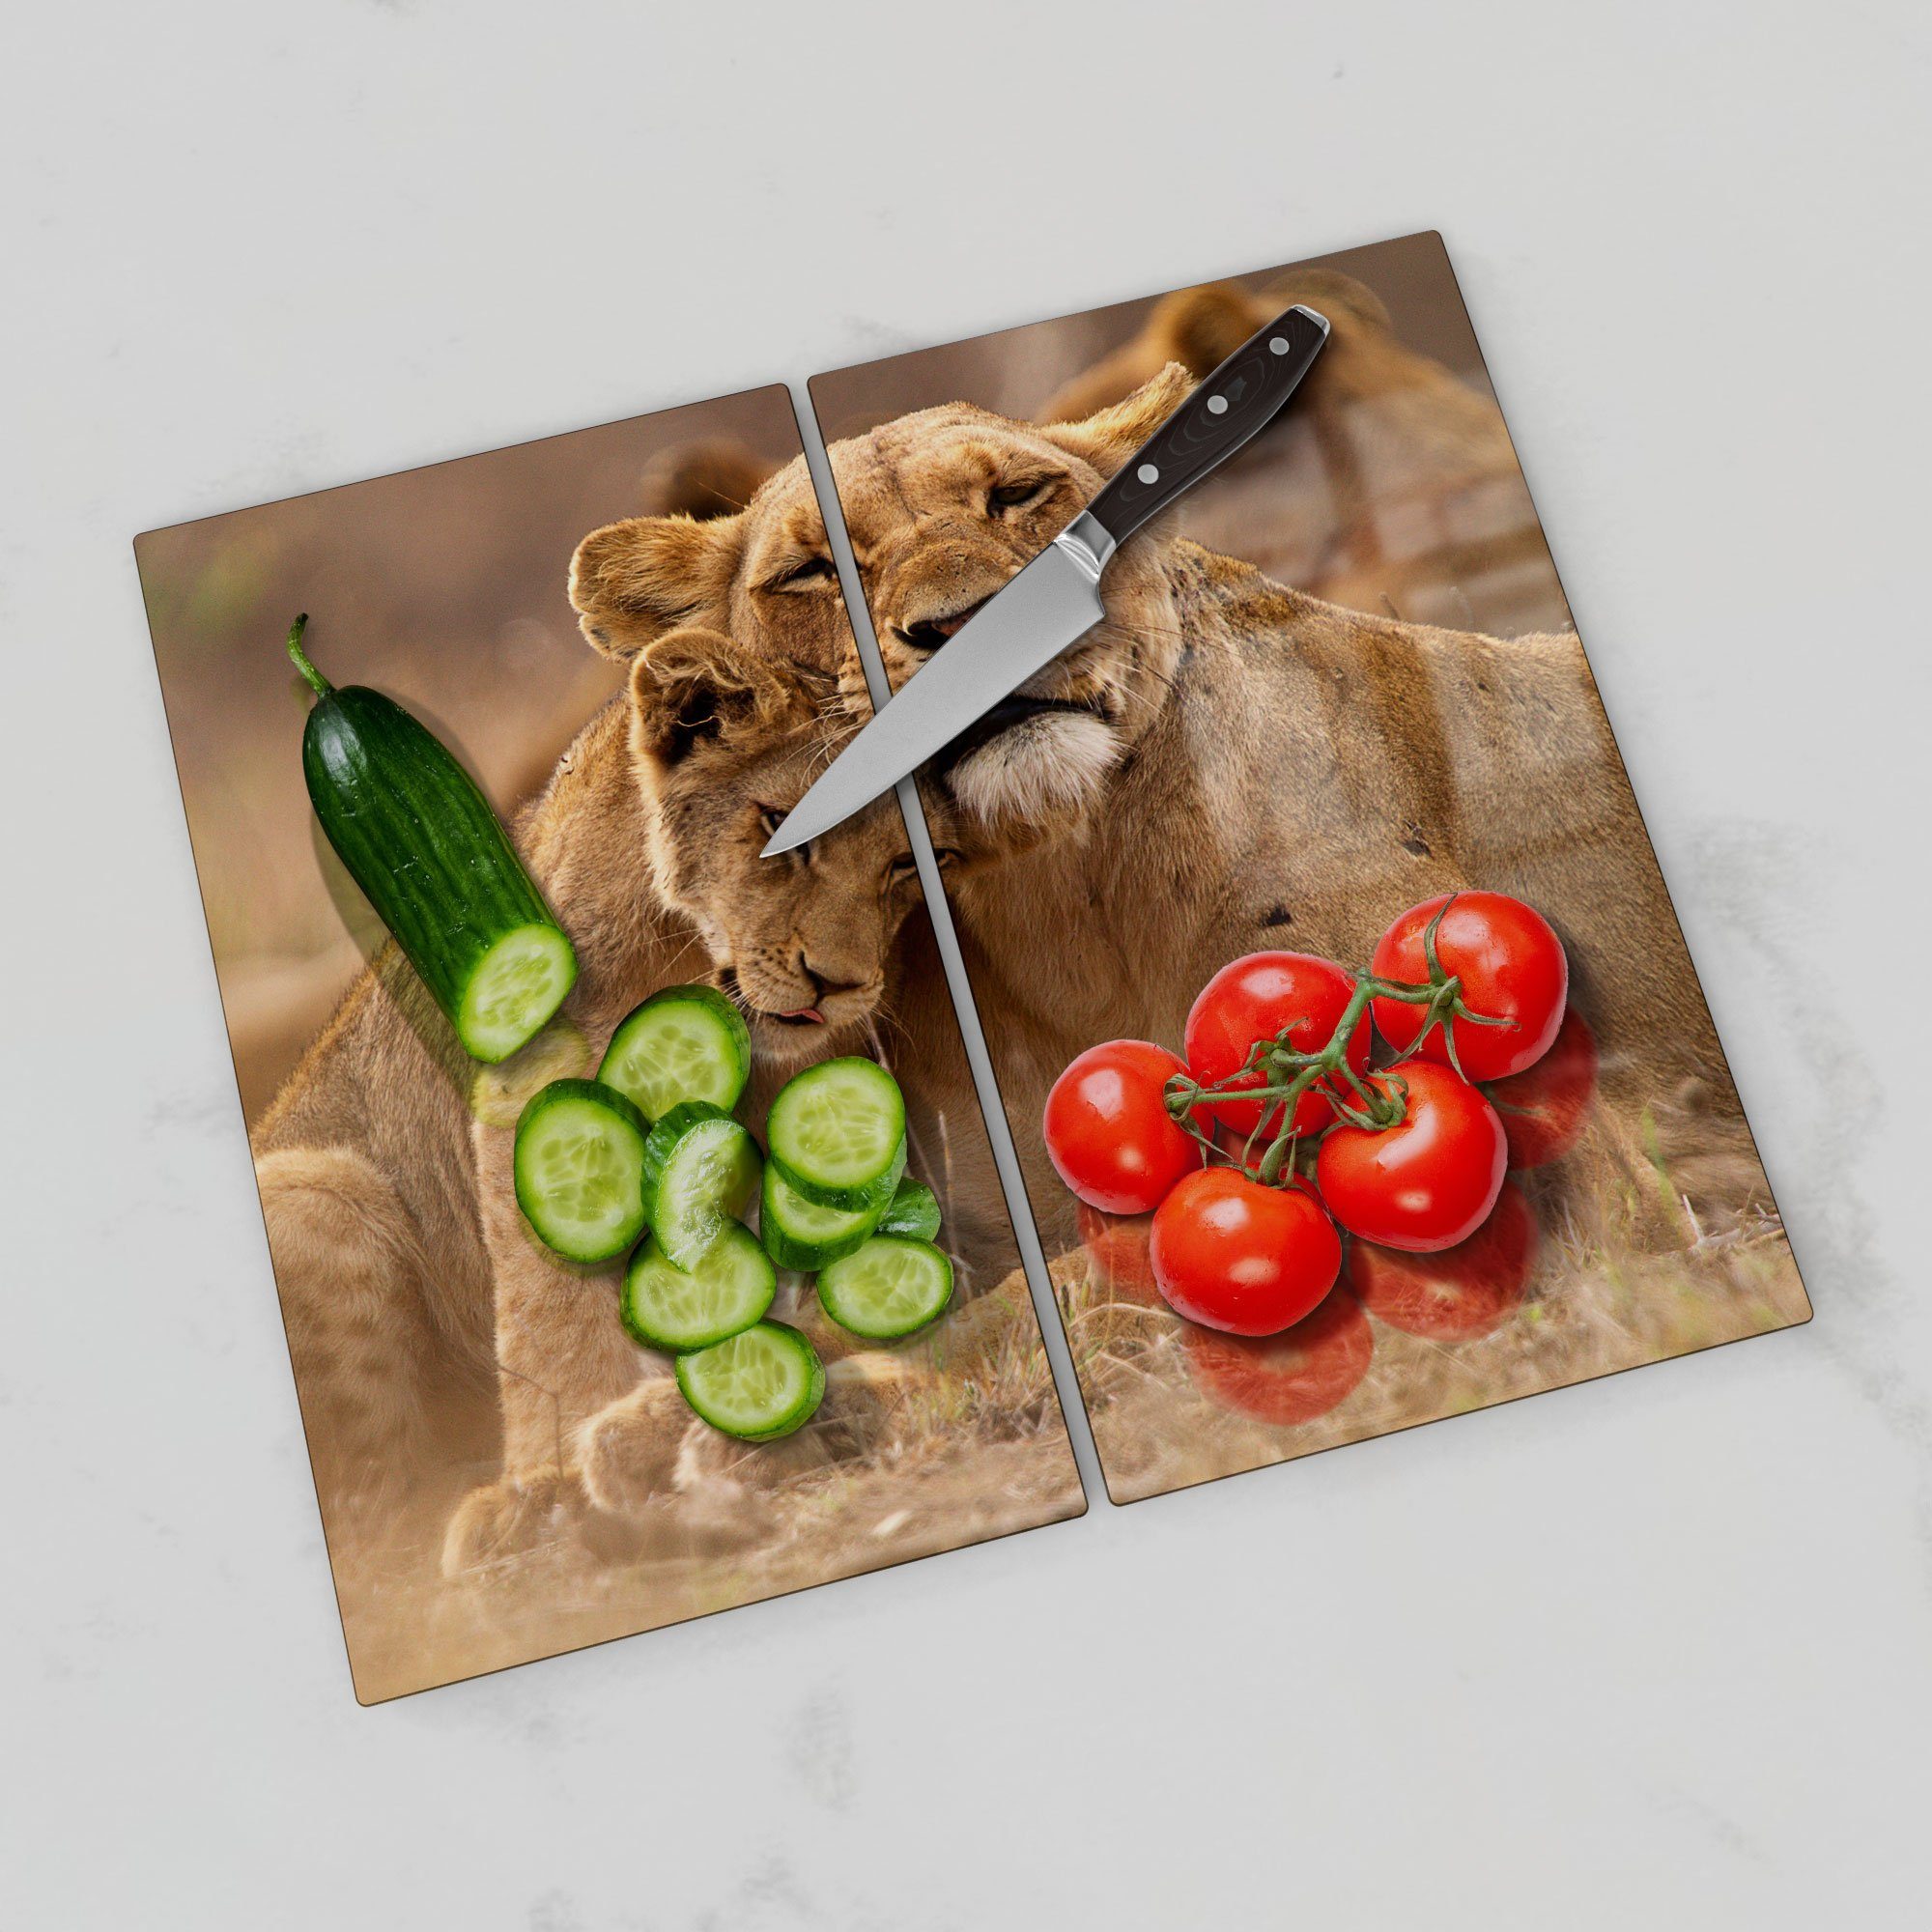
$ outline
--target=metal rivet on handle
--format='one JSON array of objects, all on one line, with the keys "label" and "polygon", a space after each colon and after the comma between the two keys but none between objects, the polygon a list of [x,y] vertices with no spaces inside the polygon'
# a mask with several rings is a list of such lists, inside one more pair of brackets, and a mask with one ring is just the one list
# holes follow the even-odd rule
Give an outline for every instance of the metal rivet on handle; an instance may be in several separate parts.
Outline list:
[{"label": "metal rivet on handle", "polygon": [[1271,352],[1277,355],[1286,355],[1289,351],[1291,346],[1285,337],[1276,336],[1270,339],[1269,346]]},{"label": "metal rivet on handle", "polygon": [[1208,408],[1210,412],[1217,415],[1224,413],[1229,407],[1226,397],[1216,395],[1208,399]]},{"label": "metal rivet on handle", "polygon": [[1138,480],[1150,486],[1159,480],[1159,470],[1154,465],[1148,463],[1140,465],[1136,472]]}]

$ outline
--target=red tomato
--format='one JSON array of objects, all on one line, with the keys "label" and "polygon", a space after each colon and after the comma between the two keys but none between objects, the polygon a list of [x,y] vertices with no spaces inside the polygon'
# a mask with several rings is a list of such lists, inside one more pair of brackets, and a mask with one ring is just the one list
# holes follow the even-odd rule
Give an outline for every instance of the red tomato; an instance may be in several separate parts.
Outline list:
[{"label": "red tomato", "polygon": [[[1462,1070],[1470,1081],[1496,1079],[1520,1072],[1542,1057],[1553,1041],[1566,1009],[1568,962],[1560,941],[1542,916],[1520,901],[1496,893],[1470,891],[1435,898],[1401,915],[1376,948],[1371,970],[1378,977],[1421,983],[1430,979],[1423,935],[1434,915],[1453,896],[1435,937],[1442,970],[1460,979],[1463,1001],[1473,1012],[1506,1019],[1507,1025],[1486,1026],[1460,1019],[1449,1022]],[[1422,1027],[1425,1009],[1389,999],[1374,1001],[1376,1024],[1398,1051],[1408,1048]],[[1447,1037],[1438,1027],[1420,1050],[1422,1057],[1448,1065]]]},{"label": "red tomato", "polygon": [[[1342,967],[1317,956],[1289,952],[1260,952],[1238,958],[1220,969],[1197,996],[1186,1022],[1184,1044],[1189,1069],[1202,1084],[1220,1084],[1236,1074],[1254,1044],[1288,1030],[1290,1045],[1302,1052],[1320,1051],[1329,1043],[1356,983]],[[1221,1099],[1210,1110],[1220,1122],[1245,1138],[1261,1123],[1264,1102]],[[1334,1116],[1319,1091],[1311,1090],[1297,1102],[1295,1125],[1302,1134],[1320,1131]],[[1358,1073],[1367,1067],[1373,1031],[1366,1012],[1348,1044],[1347,1059]],[[1269,1105],[1269,1139],[1278,1130],[1281,1106]],[[1264,1083],[1258,1069],[1241,1082],[1251,1088]]]},{"label": "red tomato", "polygon": [[1504,1180],[1508,1154],[1501,1121],[1482,1094],[1449,1068],[1422,1059],[1368,1076],[1372,1091],[1393,1094],[1398,1081],[1407,1088],[1405,1118],[1382,1132],[1341,1122],[1321,1140],[1316,1170],[1321,1198],[1336,1220],[1359,1237],[1409,1252],[1433,1252],[1452,1246],[1474,1233],[1491,1211]]},{"label": "red tomato", "polygon": [[1256,1340],[1189,1326],[1182,1339],[1190,1375],[1200,1392],[1216,1405],[1271,1425],[1284,1426],[1313,1421],[1335,1407],[1363,1381],[1375,1349],[1371,1325],[1352,1297],[1339,1287],[1312,1314],[1280,1335]]},{"label": "red tomato", "polygon": [[1495,1083],[1487,1091],[1502,1121],[1509,1147],[1509,1165],[1516,1169],[1531,1169],[1557,1159],[1574,1147],[1588,1117],[1598,1079],[1598,1055],[1594,1035],[1575,1009],[1569,1009],[1552,1044],[1545,1056],[1525,1071]]},{"label": "red tomato", "polygon": [[1347,1267],[1347,1284],[1370,1314],[1406,1333],[1436,1341],[1464,1339],[1491,1333],[1520,1305],[1530,1278],[1539,1242],[1538,1227],[1526,1199],[1515,1184],[1506,1182],[1491,1214],[1476,1233],[1455,1246],[1427,1255],[1406,1254],[1358,1239],[1351,1243]]},{"label": "red tomato", "polygon": [[1078,1229],[1095,1279],[1110,1289],[1116,1297],[1153,1307],[1163,1305],[1153,1278],[1149,1250],[1152,1216],[1145,1215],[1126,1217],[1109,1214],[1082,1203],[1078,1209]]},{"label": "red tomato", "polygon": [[1066,1186],[1083,1202],[1111,1213],[1133,1214],[1154,1209],[1180,1177],[1200,1168],[1204,1151],[1167,1113],[1164,1090],[1170,1076],[1186,1070],[1177,1055],[1144,1040],[1114,1040],[1090,1048],[1070,1063],[1053,1086],[1044,1108],[1043,1132],[1050,1158]]},{"label": "red tomato", "polygon": [[1341,1266],[1341,1241],[1329,1217],[1305,1190],[1264,1187],[1233,1169],[1216,1167],[1189,1176],[1176,1186],[1154,1214],[1150,1250],[1155,1283],[1170,1307],[1187,1319],[1210,1328],[1250,1337],[1279,1333],[1308,1314],[1332,1288]]}]

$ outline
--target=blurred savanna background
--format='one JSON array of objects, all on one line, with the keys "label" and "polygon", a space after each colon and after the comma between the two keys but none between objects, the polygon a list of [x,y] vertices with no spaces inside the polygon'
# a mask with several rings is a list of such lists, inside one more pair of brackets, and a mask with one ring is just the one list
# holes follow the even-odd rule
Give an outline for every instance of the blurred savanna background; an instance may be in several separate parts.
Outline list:
[{"label": "blurred savanna background", "polygon": [[773,469],[799,453],[798,431],[786,390],[770,387],[152,531],[135,546],[244,1112],[254,1123],[378,942],[372,919],[319,835],[300,778],[299,744],[310,699],[281,647],[296,612],[311,612],[310,648],[332,682],[372,684],[407,705],[455,750],[504,816],[537,789],[575,731],[622,682],[622,668],[585,646],[566,594],[567,562],[586,530],[623,516],[706,506],[708,482],[689,469],[716,452]]}]

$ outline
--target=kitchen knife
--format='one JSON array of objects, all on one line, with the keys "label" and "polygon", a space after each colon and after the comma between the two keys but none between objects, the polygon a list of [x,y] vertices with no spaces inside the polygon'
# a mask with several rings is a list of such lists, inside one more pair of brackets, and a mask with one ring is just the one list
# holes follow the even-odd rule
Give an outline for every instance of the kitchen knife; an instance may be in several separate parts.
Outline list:
[{"label": "kitchen knife", "polygon": [[1073,520],[894,695],[808,790],[762,849],[766,858],[784,853],[824,834],[895,784],[1098,623],[1103,615],[1099,580],[1120,545],[1260,432],[1286,404],[1326,341],[1330,324],[1316,311],[1297,303],[1252,336],[1207,377]]}]

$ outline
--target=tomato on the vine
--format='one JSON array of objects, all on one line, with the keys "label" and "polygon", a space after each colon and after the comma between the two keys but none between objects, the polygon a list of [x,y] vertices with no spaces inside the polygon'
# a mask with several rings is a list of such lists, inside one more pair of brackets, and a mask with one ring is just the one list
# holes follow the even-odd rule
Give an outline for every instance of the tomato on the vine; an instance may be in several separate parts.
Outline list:
[{"label": "tomato on the vine", "polygon": [[1549,1049],[1532,1067],[1492,1085],[1488,1094],[1501,1117],[1509,1148],[1509,1165],[1515,1169],[1532,1169],[1557,1159],[1574,1148],[1587,1120],[1598,1079],[1598,1053],[1592,1030],[1574,1008],[1568,1010]]},{"label": "tomato on the vine", "polygon": [[1176,1054],[1146,1040],[1112,1040],[1088,1049],[1068,1065],[1052,1087],[1045,1105],[1042,1125],[1048,1153],[1063,1180],[1081,1201],[1111,1213],[1135,1214],[1154,1209],[1179,1179],[1201,1167],[1204,1151],[1168,1113],[1164,1090],[1169,1077],[1186,1070]]},{"label": "tomato on the vine", "polygon": [[1305,1423],[1326,1414],[1353,1392],[1366,1377],[1375,1349],[1371,1325],[1350,1294],[1339,1286],[1306,1318],[1280,1335],[1256,1339],[1190,1327],[1182,1337],[1186,1362],[1197,1390],[1219,1406],[1277,1427]]},{"label": "tomato on the vine", "polygon": [[[1194,1078],[1205,1086],[1220,1085],[1236,1077],[1254,1044],[1288,1032],[1288,1043],[1296,1051],[1313,1054],[1328,1046],[1355,988],[1354,979],[1336,963],[1314,955],[1289,952],[1258,952],[1234,960],[1217,971],[1197,997],[1188,1015],[1184,1036],[1185,1057]],[[1262,1124],[1264,1102],[1224,1097],[1210,1103],[1215,1118],[1244,1138]],[[1300,1096],[1295,1109],[1295,1129],[1304,1134],[1318,1132],[1335,1117],[1318,1084]],[[1366,1011],[1349,1040],[1345,1058],[1358,1074],[1367,1067],[1373,1031]],[[1267,1105],[1266,1139],[1278,1132],[1283,1108],[1278,1101]],[[1257,1068],[1238,1082],[1243,1088],[1264,1085],[1264,1075]]]},{"label": "tomato on the vine", "polygon": [[1481,1094],[1448,1067],[1423,1059],[1369,1075],[1367,1085],[1379,1095],[1402,1098],[1405,1116],[1393,1126],[1378,1130],[1342,1122],[1325,1134],[1317,1158],[1316,1179],[1327,1209],[1351,1235],[1408,1252],[1431,1252],[1452,1246],[1474,1233],[1492,1209],[1506,1177],[1507,1150],[1501,1121]]},{"label": "tomato on the vine", "polygon": [[1341,1268],[1341,1242],[1332,1221],[1307,1190],[1266,1186],[1231,1168],[1211,1167],[1179,1181],[1154,1214],[1149,1253],[1157,1288],[1174,1311],[1204,1326],[1249,1337],[1274,1334],[1302,1319],[1328,1293]]},{"label": "tomato on the vine", "polygon": [[[1562,1021],[1567,998],[1569,964],[1559,938],[1538,912],[1518,899],[1493,892],[1467,891],[1437,897],[1408,910],[1394,922],[1376,948],[1371,968],[1376,977],[1419,983],[1430,979],[1424,935],[1433,918],[1445,906],[1434,942],[1442,970],[1460,980],[1462,1000],[1471,1012],[1506,1022],[1488,1026],[1460,1016],[1433,1029],[1417,1052],[1423,1058],[1449,1065],[1448,1038],[1453,1036],[1457,1065],[1470,1081],[1499,1079],[1528,1068],[1548,1049]],[[1409,1048],[1426,1023],[1426,1008],[1379,997],[1373,1002],[1377,1028],[1399,1052]]]},{"label": "tomato on the vine", "polygon": [[1368,1311],[1393,1327],[1435,1342],[1468,1339],[1492,1332],[1520,1306],[1533,1269],[1540,1235],[1528,1202],[1516,1184],[1506,1181],[1489,1217],[1472,1236],[1451,1247],[1428,1254],[1406,1253],[1358,1239],[1350,1244],[1346,1283]]}]

